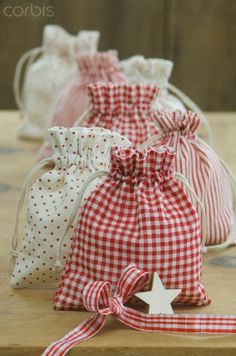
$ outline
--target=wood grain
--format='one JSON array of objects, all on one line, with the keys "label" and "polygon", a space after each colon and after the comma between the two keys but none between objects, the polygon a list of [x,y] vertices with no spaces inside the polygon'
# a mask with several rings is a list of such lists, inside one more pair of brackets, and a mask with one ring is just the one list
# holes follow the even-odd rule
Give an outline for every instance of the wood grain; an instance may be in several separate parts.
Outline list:
[{"label": "wood grain", "polygon": [[[20,56],[27,50],[41,44],[42,31],[45,24],[54,23],[62,26],[71,33],[75,34],[82,29],[95,29],[101,32],[100,50],[114,48],[118,49],[121,59],[140,53],[148,57],[165,57],[175,60],[175,66],[173,76],[173,81],[205,109],[212,110],[236,110],[236,69],[235,65],[236,55],[235,37],[236,27],[236,0],[200,0],[196,1],[182,0],[52,0],[20,0],[1,0],[0,5],[0,63],[1,77],[0,88],[1,92],[0,105],[1,109],[15,108],[12,85],[16,63]],[[29,13],[25,16],[17,17],[8,17],[4,15],[4,7],[9,6],[20,6],[24,9],[31,4],[39,6],[53,6],[55,15],[53,17],[35,16]]]},{"label": "wood grain", "polygon": [[203,109],[214,110],[230,110],[235,109],[236,85],[236,69],[235,65],[236,55],[235,37],[236,29],[236,1],[214,0],[200,0],[196,1],[182,0],[168,0],[167,39],[165,49],[165,56],[171,58],[175,64],[175,69],[173,75],[174,82],[200,104]]},{"label": "wood grain", "polygon": [[[51,288],[38,289],[12,290],[9,285],[9,269],[8,264],[10,244],[15,219],[16,205],[18,200],[20,188],[35,161],[38,144],[34,142],[16,140],[16,126],[18,122],[18,112],[4,112],[0,113],[0,184],[5,185],[8,189],[0,191],[0,220],[1,224],[0,247],[0,356],[6,356],[40,355],[48,344],[64,335],[87,317],[88,313],[82,312],[57,312],[52,310],[52,299],[55,291]],[[236,352],[236,336],[227,336],[181,335],[157,333],[143,333],[130,329],[108,316],[104,330],[97,336],[73,349],[69,355],[91,355],[113,356],[118,355],[157,356],[178,356],[187,355],[210,356],[234,356]],[[232,247],[222,252],[209,254],[204,256],[203,274],[203,282],[214,302],[208,307],[177,308],[176,312],[201,313],[236,313],[236,305],[235,301],[236,289],[235,277],[236,271],[236,247]],[[236,147],[235,143],[236,127],[236,113],[213,113],[208,115],[213,129],[213,133],[216,150],[227,162],[236,175]],[[23,231],[24,219],[24,213],[21,214],[21,231]]]}]

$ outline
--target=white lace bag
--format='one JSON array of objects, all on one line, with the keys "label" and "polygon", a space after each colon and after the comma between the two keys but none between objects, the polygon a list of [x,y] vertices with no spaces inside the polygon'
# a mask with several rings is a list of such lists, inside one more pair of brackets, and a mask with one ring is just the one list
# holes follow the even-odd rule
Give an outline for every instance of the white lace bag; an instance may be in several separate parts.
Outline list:
[{"label": "white lace bag", "polygon": [[[22,56],[17,64],[14,81],[14,90],[16,102],[18,106],[23,119],[18,128],[18,135],[20,138],[43,139],[48,126],[48,122],[57,98],[61,90],[72,78],[77,72],[77,68],[75,60],[75,55],[82,52],[91,52],[96,51],[99,38],[99,32],[95,31],[80,31],[77,36],[72,36],[66,32],[63,28],[55,25],[48,25],[44,27],[43,38],[43,47],[35,48],[27,52]],[[24,78],[21,81],[24,64],[25,66]],[[20,82],[24,82],[21,90],[20,88]]]},{"label": "white lace bag", "polygon": [[147,59],[140,55],[136,55],[120,62],[121,69],[131,83],[136,84],[142,83],[143,84],[150,84],[157,85],[160,90],[156,100],[154,103],[154,109],[161,110],[165,109],[170,111],[179,110],[185,110],[187,108],[198,114],[201,119],[203,126],[202,135],[207,141],[212,142],[212,136],[210,126],[208,121],[201,109],[185,94],[168,81],[171,75],[174,63],[169,60],[157,58],[151,58]]},{"label": "white lace bag", "polygon": [[[125,138],[115,132],[101,128],[73,128],[69,129],[56,127],[49,130],[55,166],[52,170],[48,171],[35,180],[41,168],[48,163],[48,159],[43,160],[34,168],[23,186],[18,206],[15,231],[12,241],[12,248],[11,252],[13,259],[16,259],[13,273],[11,279],[11,285],[15,288],[21,288],[40,285],[57,281],[57,271],[61,269],[66,260],[74,230],[73,223],[81,205],[81,197],[85,192],[85,199],[94,188],[105,179],[105,175],[109,168],[110,156],[110,150],[112,146],[127,148],[132,144]],[[23,205],[26,192],[30,186],[25,231],[25,235],[21,244],[20,250],[18,250],[18,225],[20,212]],[[82,184],[91,176],[92,183],[86,187]]]}]

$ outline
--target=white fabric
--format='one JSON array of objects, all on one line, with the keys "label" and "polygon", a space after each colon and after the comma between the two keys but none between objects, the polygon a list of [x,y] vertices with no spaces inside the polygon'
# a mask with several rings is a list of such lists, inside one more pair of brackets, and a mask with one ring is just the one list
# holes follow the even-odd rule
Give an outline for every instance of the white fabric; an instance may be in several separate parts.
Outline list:
[{"label": "white fabric", "polygon": [[158,58],[154,58],[146,59],[141,55],[137,55],[125,60],[120,62],[121,69],[128,79],[132,84],[148,84],[157,85],[160,91],[156,100],[154,104],[154,108],[158,110],[167,109],[171,110],[180,109],[184,110],[185,108],[181,101],[177,99],[174,95],[169,94],[167,89],[169,80],[173,67],[173,61]]},{"label": "white fabric", "polygon": [[180,90],[168,82],[171,75],[173,67],[173,62],[169,60],[157,58],[151,58],[147,59],[140,55],[136,55],[120,62],[121,69],[131,83],[136,84],[140,83],[156,85],[160,90],[156,100],[153,105],[153,108],[157,110],[162,110],[164,109],[172,111],[177,110],[186,110],[186,108],[198,114],[203,124],[200,134],[203,139],[212,144],[212,135],[210,125],[205,115],[195,102]]},{"label": "white fabric", "polygon": [[[127,139],[114,132],[100,128],[53,128],[49,130],[55,168],[45,173],[34,182],[29,193],[28,206],[25,230],[25,236],[22,242],[21,250],[17,254],[17,236],[13,237],[12,252],[12,256],[17,257],[15,267],[11,279],[11,285],[15,288],[23,288],[57,281],[56,269],[58,266],[58,261],[57,256],[62,257],[62,264],[64,264],[70,247],[70,243],[74,230],[70,223],[71,215],[74,216],[74,209],[78,202],[84,182],[95,172],[108,171],[110,159],[110,148],[113,146],[119,146],[125,148],[129,147],[131,144]],[[94,179],[87,188],[83,198],[83,202],[90,193],[106,176]],[[62,237],[64,240],[60,249],[60,244]],[[21,198],[19,204],[23,203]]]},{"label": "white fabric", "polygon": [[[31,50],[28,57],[26,53],[20,60],[16,70],[14,85],[16,100],[23,118],[18,129],[18,135],[22,138],[42,139],[45,135],[48,125],[48,121],[53,110],[57,98],[62,89],[66,86],[76,73],[78,69],[75,60],[75,56],[82,52],[96,52],[99,38],[99,32],[95,31],[80,31],[77,36],[71,36],[61,27],[54,25],[48,25],[44,27],[43,40],[43,45],[41,49],[42,55],[32,64],[32,58],[35,59],[35,52]],[[24,83],[21,95],[19,93],[19,85],[23,64],[24,59],[29,63],[26,67]],[[40,51],[35,51],[38,55]]]}]

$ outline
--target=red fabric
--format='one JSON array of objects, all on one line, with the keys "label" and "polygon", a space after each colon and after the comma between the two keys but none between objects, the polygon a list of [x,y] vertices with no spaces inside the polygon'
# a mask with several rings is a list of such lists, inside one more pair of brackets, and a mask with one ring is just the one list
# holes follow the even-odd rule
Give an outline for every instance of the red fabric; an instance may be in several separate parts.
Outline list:
[{"label": "red fabric", "polygon": [[[79,55],[77,59],[78,69],[78,76],[64,89],[59,97],[55,107],[49,127],[59,126],[62,127],[73,127],[82,114],[88,110],[90,106],[90,100],[87,91],[87,84],[99,81],[108,82],[126,82],[126,77],[121,72],[119,68],[118,54],[114,49],[106,52],[84,53]],[[49,157],[51,153],[50,145],[47,141],[42,147],[38,156],[39,161],[44,158]]]},{"label": "red fabric", "polygon": [[108,281],[115,286],[122,270],[130,263],[135,263],[139,268],[149,272],[157,271],[165,287],[169,289],[181,289],[182,293],[176,298],[175,302],[180,303],[201,305],[211,303],[201,283],[201,243],[199,219],[193,206],[180,184],[172,175],[172,163],[175,155],[173,151],[167,148],[148,148],[144,152],[134,149],[126,149],[112,148],[111,155],[111,171],[106,180],[89,197],[82,209],[63,277],[55,297],[54,303],[56,309],[75,309],[82,305],[82,292],[88,283],[94,281]]},{"label": "red fabric", "polygon": [[224,242],[227,238],[234,221],[233,200],[229,176],[217,155],[212,148],[201,140],[197,135],[200,124],[200,119],[197,114],[190,112],[176,111],[172,112],[168,111],[156,111],[152,117],[160,129],[160,135],[151,143],[155,146],[166,145],[174,148],[177,153],[174,160],[174,170],[184,175],[190,183],[199,199],[203,203],[205,214],[203,215],[199,206],[197,206],[197,211],[202,220],[206,219],[206,233],[207,245],[212,245]]},{"label": "red fabric", "polygon": [[129,139],[134,144],[141,144],[151,136],[157,133],[158,130],[150,119],[152,111],[152,105],[157,95],[159,90],[156,86],[139,84],[135,85],[131,85],[124,83],[96,83],[88,85],[88,92],[91,100],[92,106],[91,112],[83,122],[83,125],[90,127],[94,126],[108,128],[118,132]]},{"label": "red fabric", "polygon": [[63,92],[58,100],[50,127],[57,126],[72,127],[76,121],[89,107],[89,98],[87,92],[87,84],[99,81],[108,82],[122,82],[126,81],[126,77],[120,72],[118,64],[118,56],[116,51],[109,51],[107,52],[85,53],[78,56],[77,60],[79,72],[78,71],[78,76]]},{"label": "red fabric", "polygon": [[149,279],[148,273],[140,270],[132,263],[123,270],[115,288],[113,295],[112,292],[112,285],[108,282],[96,281],[87,284],[83,291],[83,304],[87,310],[96,313],[84,321],[77,327],[60,340],[53,343],[44,351],[43,356],[64,356],[72,347],[81,342],[87,340],[97,334],[104,326],[106,315],[114,314],[117,319],[124,324],[138,330],[145,331],[183,332],[198,333],[225,334],[236,334],[236,315],[192,315],[194,314],[175,315],[161,314],[157,315],[153,314],[149,315],[130,308],[124,305],[125,301],[144,287]]}]

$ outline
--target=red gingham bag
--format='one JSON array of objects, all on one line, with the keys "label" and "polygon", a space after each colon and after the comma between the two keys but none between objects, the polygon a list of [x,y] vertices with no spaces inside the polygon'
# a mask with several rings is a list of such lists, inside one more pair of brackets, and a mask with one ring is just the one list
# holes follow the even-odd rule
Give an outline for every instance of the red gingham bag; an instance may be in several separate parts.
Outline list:
[{"label": "red gingham bag", "polygon": [[198,115],[190,111],[186,112],[177,110],[172,112],[163,110],[164,111],[156,111],[153,115],[153,119],[160,130],[159,135],[147,141],[143,146],[150,145],[156,146],[167,145],[174,148],[176,155],[173,164],[174,170],[184,175],[187,179],[202,203],[204,208],[204,217],[197,204],[197,210],[203,221],[204,218],[206,227],[205,242],[207,246],[205,250],[210,249],[210,250],[222,248],[234,243],[236,236],[235,225],[235,215],[233,205],[233,196],[231,188],[230,173],[223,162],[211,147],[198,137],[197,133],[200,125],[200,119]]},{"label": "red gingham bag", "polygon": [[123,269],[131,263],[135,263],[139,269],[149,272],[157,271],[166,289],[181,289],[180,295],[175,299],[175,303],[202,305],[210,303],[210,299],[207,295],[201,283],[201,247],[200,224],[199,218],[191,202],[184,191],[181,185],[173,175],[172,166],[175,154],[170,148],[147,148],[143,152],[137,149],[122,149],[113,147],[111,151],[111,169],[109,175],[98,189],[94,190],[82,208],[64,274],[54,300],[55,309],[75,309],[83,305],[82,298],[82,293],[87,283],[95,281],[107,281],[115,286]]},{"label": "red gingham bag", "polygon": [[[106,52],[84,53],[79,55],[77,59],[78,71],[78,75],[62,92],[57,101],[51,121],[49,125],[51,127],[57,126],[68,127],[72,127],[79,118],[89,109],[90,103],[89,97],[87,91],[87,84],[99,81],[108,82],[122,82],[126,81],[126,78],[119,68],[118,54],[114,49]],[[42,148],[39,154],[39,160],[50,156],[50,147],[48,143],[45,143]]]},{"label": "red gingham bag", "polygon": [[83,122],[82,125],[90,127],[94,126],[108,128],[121,134],[129,139],[134,144],[141,144],[151,136],[157,133],[158,131],[156,127],[150,119],[153,101],[155,100],[159,90],[156,86],[142,84],[132,85],[124,83],[96,83],[88,85],[88,92],[91,99],[92,107],[91,111],[88,116]]},{"label": "red gingham bag", "polygon": [[[236,315],[188,314],[144,313],[129,306],[125,302],[136,293],[144,288],[149,278],[149,273],[141,270],[134,264],[129,264],[121,273],[116,285],[112,287],[109,281],[94,281],[87,284],[82,292],[83,302],[86,310],[94,314],[91,315],[63,337],[57,341],[52,342],[43,353],[42,356],[64,356],[76,345],[91,338],[101,331],[105,324],[107,316],[111,316],[121,323],[137,331],[148,332],[158,332],[179,333],[183,335],[183,333],[196,334],[201,334],[224,335],[236,334]],[[158,297],[156,295],[158,304]]]}]

